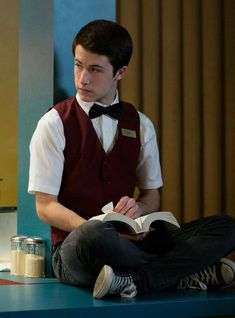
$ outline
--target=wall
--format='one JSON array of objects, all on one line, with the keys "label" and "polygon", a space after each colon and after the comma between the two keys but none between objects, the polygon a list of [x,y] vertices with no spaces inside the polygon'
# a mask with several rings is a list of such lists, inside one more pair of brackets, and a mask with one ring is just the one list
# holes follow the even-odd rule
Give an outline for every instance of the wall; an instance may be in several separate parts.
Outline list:
[{"label": "wall", "polygon": [[0,202],[0,206],[17,206],[17,144],[18,110],[18,31],[19,19],[18,0],[0,0],[0,30],[1,34],[0,49],[0,121],[0,181]]},{"label": "wall", "polygon": [[29,153],[28,149],[31,137],[39,119],[56,100],[75,93],[73,81],[73,57],[71,51],[71,47],[73,38],[82,25],[96,18],[115,19],[115,0],[86,0],[82,1],[72,0],[43,0],[39,1],[25,0],[20,0],[20,39],[19,62],[19,130],[18,143],[19,147],[18,158],[18,216],[17,229],[20,234],[43,236],[47,243],[47,273],[50,273],[50,231],[49,226],[39,221],[35,209],[34,196],[30,196],[27,192],[28,181]]},{"label": "wall", "polygon": [[235,141],[235,65],[234,61],[235,51],[234,31],[235,27],[235,0],[183,0],[152,0],[144,1],[118,0],[117,16],[120,23],[127,27],[133,37],[134,47],[134,52],[127,76],[120,85],[120,95],[122,99],[128,100],[145,113],[153,122],[157,130],[164,185],[161,191],[161,210],[171,210],[180,221],[189,221],[200,217],[216,214],[227,214],[235,216]]},{"label": "wall", "polygon": [[[17,148],[18,110],[18,45],[19,9],[19,4],[18,0],[0,0],[0,30],[1,34],[0,49],[0,181],[0,203],[0,207],[17,206]],[[16,226],[17,218],[16,212],[8,213],[1,213],[0,209],[0,260],[10,260],[10,237],[16,234],[17,230]],[[5,14],[10,12],[12,14]]]},{"label": "wall", "polygon": [[50,245],[49,227],[41,222],[36,215],[34,203],[34,197],[27,194],[29,158],[29,142],[38,120],[53,103],[75,93],[73,81],[73,57],[71,51],[71,44],[73,38],[82,25],[93,19],[100,18],[115,20],[115,0],[79,0],[43,0],[39,1],[25,0],[0,0],[0,28],[1,32],[0,53],[0,109],[1,113],[0,120],[0,181],[0,206],[18,206],[17,217],[15,213],[0,213],[0,259],[9,257],[9,238],[15,234],[39,235],[44,237]]},{"label": "wall", "polygon": [[15,212],[9,212],[5,213],[0,213],[0,262],[3,261],[9,261],[10,259],[10,238],[14,235],[16,234],[16,225],[17,213]]}]

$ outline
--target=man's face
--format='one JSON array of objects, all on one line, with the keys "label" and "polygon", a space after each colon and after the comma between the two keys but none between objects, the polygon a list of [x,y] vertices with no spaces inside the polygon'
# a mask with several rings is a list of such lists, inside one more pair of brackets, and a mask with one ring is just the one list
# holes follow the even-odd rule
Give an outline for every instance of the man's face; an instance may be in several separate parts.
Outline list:
[{"label": "man's face", "polygon": [[104,104],[111,104],[113,101],[116,93],[117,85],[117,81],[120,79],[118,75],[119,71],[117,72],[116,76],[113,76],[113,67],[106,56],[93,53],[84,49],[81,45],[77,45],[75,52],[75,63],[74,67],[75,85],[80,97],[83,101],[90,102],[100,102]]}]

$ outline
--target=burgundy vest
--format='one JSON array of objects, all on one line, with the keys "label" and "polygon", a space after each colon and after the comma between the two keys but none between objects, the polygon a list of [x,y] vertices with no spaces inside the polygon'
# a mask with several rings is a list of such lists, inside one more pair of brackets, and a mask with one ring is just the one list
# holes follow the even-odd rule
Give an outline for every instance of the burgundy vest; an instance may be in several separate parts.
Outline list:
[{"label": "burgundy vest", "polygon": [[[61,118],[63,124],[66,143],[64,153],[65,160],[61,186],[58,197],[58,201],[63,205],[77,213],[86,219],[101,213],[101,208],[111,200],[115,205],[121,197],[126,195],[132,197],[133,195],[136,183],[136,169],[138,161],[140,149],[140,137],[139,126],[140,128],[139,116],[135,108],[130,104],[122,102],[122,114],[118,124],[118,135],[113,148],[110,153],[106,154],[96,134],[91,121],[87,115],[79,105],[75,97],[72,97],[54,106]],[[51,235],[53,244],[59,241],[63,241],[68,233],[51,226]]]}]

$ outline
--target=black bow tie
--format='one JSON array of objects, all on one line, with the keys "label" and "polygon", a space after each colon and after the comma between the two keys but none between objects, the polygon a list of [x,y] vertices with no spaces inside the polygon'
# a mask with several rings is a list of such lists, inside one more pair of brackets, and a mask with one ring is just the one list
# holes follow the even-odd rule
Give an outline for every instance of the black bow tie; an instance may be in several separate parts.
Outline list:
[{"label": "black bow tie", "polygon": [[113,118],[119,120],[121,116],[122,106],[121,108],[121,103],[116,103],[116,104],[109,106],[105,107],[99,106],[101,105],[93,104],[94,105],[90,108],[89,113],[89,118],[93,119],[94,118],[98,117],[104,114],[106,114]]}]

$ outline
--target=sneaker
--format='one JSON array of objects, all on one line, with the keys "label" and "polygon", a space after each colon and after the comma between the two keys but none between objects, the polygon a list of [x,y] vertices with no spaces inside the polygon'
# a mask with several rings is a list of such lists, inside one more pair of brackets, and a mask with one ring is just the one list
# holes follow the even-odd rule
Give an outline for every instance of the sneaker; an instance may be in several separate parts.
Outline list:
[{"label": "sneaker", "polygon": [[186,289],[186,288],[206,290],[207,287],[212,288],[219,288],[221,289],[230,287],[235,284],[235,263],[231,260],[226,258],[222,258],[222,259],[213,265],[208,267],[205,269],[182,280],[180,282],[177,289]]},{"label": "sneaker", "polygon": [[200,281],[199,274],[194,274],[189,276],[184,279],[181,280],[177,287],[177,289],[183,290],[181,289],[192,289],[207,290],[207,285]]},{"label": "sneaker", "polygon": [[108,265],[104,265],[97,278],[94,288],[93,293],[93,297],[96,298],[100,299],[108,295],[119,295],[122,297],[128,298],[132,298],[136,296],[137,292],[136,285],[134,284],[132,276],[130,276],[119,274],[114,273],[113,269],[109,266]]}]

